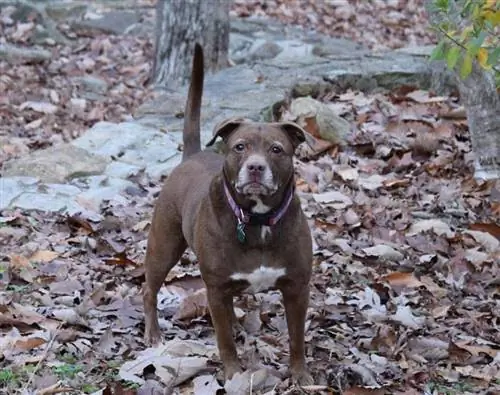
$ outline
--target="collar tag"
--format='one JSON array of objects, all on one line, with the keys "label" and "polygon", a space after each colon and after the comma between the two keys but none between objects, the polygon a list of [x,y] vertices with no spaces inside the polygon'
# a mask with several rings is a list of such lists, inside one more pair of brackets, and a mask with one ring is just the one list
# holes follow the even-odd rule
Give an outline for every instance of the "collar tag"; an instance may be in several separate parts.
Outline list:
[{"label": "collar tag", "polygon": [[246,240],[245,228],[245,224],[240,220],[238,218],[238,223],[236,228],[237,238],[238,239],[240,243],[244,243]]}]

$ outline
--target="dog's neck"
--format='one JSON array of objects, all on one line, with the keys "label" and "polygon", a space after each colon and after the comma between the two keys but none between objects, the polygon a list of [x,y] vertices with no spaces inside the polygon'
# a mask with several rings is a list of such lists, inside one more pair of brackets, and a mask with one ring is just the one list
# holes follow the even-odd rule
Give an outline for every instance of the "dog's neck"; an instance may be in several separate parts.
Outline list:
[{"label": "dog's neck", "polygon": [[238,193],[223,174],[222,180],[225,199],[238,220],[245,224],[250,225],[272,226],[276,224],[286,212],[289,208],[293,199],[294,193],[294,180],[292,176],[284,188],[280,188],[276,193],[271,196],[263,196],[245,195]]}]

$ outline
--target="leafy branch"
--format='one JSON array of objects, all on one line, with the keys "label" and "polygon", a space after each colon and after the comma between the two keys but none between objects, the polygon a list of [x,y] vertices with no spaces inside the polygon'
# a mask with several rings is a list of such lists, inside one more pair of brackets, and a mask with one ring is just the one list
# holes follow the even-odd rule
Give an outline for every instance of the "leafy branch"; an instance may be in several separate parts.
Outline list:
[{"label": "leafy branch", "polygon": [[496,78],[498,86],[500,86],[500,69],[498,65],[500,58],[500,1],[492,0],[434,0],[431,4],[430,13],[433,24],[441,39],[431,55],[431,60],[445,60],[449,68],[454,70],[458,67],[461,78],[466,78],[472,70],[472,66],[475,61],[485,70],[493,72]]}]

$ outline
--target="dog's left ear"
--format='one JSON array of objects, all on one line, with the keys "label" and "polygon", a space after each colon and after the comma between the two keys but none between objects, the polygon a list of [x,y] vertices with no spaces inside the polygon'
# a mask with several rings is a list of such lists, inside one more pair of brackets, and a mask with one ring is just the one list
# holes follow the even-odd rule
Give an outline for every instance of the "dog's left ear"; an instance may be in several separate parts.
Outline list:
[{"label": "dog's left ear", "polygon": [[279,122],[274,124],[285,132],[289,139],[295,149],[300,144],[308,140],[309,135],[305,130],[295,123],[291,122]]},{"label": "dog's left ear", "polygon": [[234,117],[223,121],[216,125],[213,132],[213,136],[211,140],[206,144],[207,147],[213,145],[218,137],[222,138],[225,143],[230,136],[229,135],[233,132],[242,124],[246,121],[244,118],[238,118]]}]

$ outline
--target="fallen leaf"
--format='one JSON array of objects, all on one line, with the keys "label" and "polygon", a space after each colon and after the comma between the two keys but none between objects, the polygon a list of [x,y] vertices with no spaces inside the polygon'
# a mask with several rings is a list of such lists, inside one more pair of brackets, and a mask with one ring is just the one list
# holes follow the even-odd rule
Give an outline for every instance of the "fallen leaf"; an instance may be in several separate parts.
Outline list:
[{"label": "fallen leaf", "polygon": [[198,290],[190,294],[182,300],[178,311],[175,313],[174,318],[179,320],[190,319],[201,317],[208,314],[208,303],[207,296],[205,287]]},{"label": "fallen leaf", "polygon": [[47,114],[54,114],[59,109],[56,105],[46,102],[27,101],[18,106],[21,111],[26,109],[30,109],[37,112]]},{"label": "fallen leaf", "polygon": [[412,273],[402,272],[393,272],[381,277],[380,276],[380,281],[387,282],[395,291],[398,295],[402,290],[408,289],[417,288],[424,285],[421,281],[416,278]]},{"label": "fallen leaf", "polygon": [[339,192],[335,191],[330,191],[325,193],[317,194],[313,194],[314,200],[319,203],[323,203],[331,205],[336,209],[340,209],[345,208],[353,204],[352,199],[347,196]]},{"label": "fallen leaf", "polygon": [[143,385],[144,380],[138,376],[143,374],[144,368],[149,365],[153,365],[156,369],[156,374],[161,380],[164,385],[176,386],[195,376],[206,368],[208,360],[207,358],[198,356],[190,356],[174,357],[168,353],[168,344],[164,346],[149,348],[139,353],[135,359],[124,363],[119,370],[119,375],[121,379]]},{"label": "fallen leaf", "polygon": [[40,250],[36,252],[29,258],[30,261],[35,262],[42,263],[46,263],[50,262],[59,256],[58,252],[47,250]]},{"label": "fallen leaf", "polygon": [[395,321],[398,322],[407,327],[413,329],[419,329],[424,325],[425,321],[425,317],[419,317],[415,316],[409,306],[404,306],[398,305],[396,313],[390,317]]},{"label": "fallen leaf", "polygon": [[447,224],[440,220],[434,219],[430,219],[426,220],[421,220],[411,225],[406,234],[408,236],[412,236],[422,232],[432,231],[436,234],[440,236],[445,236],[450,238],[455,236],[455,234],[450,228]]},{"label": "fallen leaf", "polygon": [[365,255],[379,258],[383,260],[390,261],[400,261],[404,259],[404,255],[390,246],[383,244],[379,244],[372,247],[365,248],[362,250]]},{"label": "fallen leaf", "polygon": [[46,340],[38,337],[31,337],[29,338],[17,340],[14,344],[16,348],[24,350],[30,350],[38,347],[46,343]]},{"label": "fallen leaf", "polygon": [[493,252],[497,251],[500,247],[500,241],[489,233],[481,231],[469,230],[465,230],[464,233],[471,236],[477,242],[488,252]]}]

